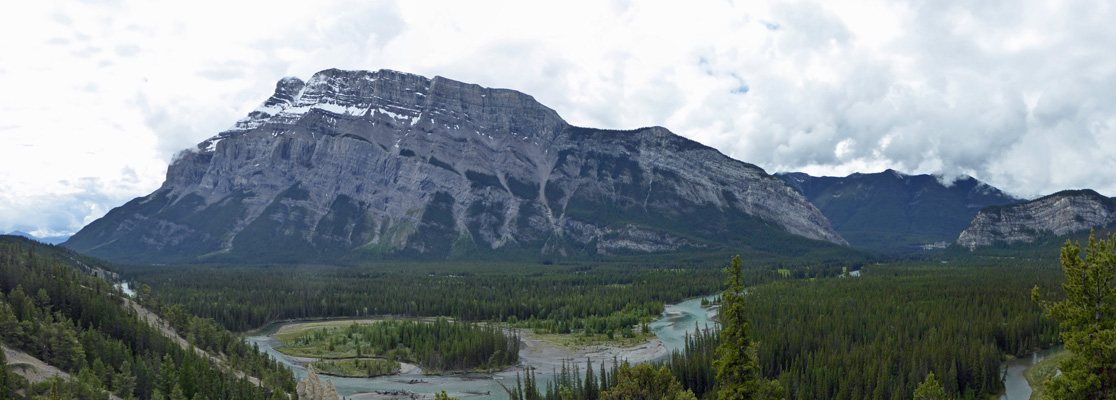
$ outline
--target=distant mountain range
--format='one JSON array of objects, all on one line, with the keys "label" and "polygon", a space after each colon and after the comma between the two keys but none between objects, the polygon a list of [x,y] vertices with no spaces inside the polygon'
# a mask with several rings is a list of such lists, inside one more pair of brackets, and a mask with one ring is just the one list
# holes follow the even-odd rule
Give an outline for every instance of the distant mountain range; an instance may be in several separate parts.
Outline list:
[{"label": "distant mountain range", "polygon": [[621,132],[571,126],[550,109],[523,93],[385,70],[375,72],[325,70],[307,80],[283,78],[268,101],[230,128],[175,158],[160,189],[112,210],[74,235],[63,245],[91,255],[117,261],[148,262],[289,262],[363,259],[380,257],[418,259],[517,257],[532,259],[585,258],[657,253],[739,251],[798,254],[848,245],[820,211],[798,192],[758,167],[732,159],[711,148],[656,127]]},{"label": "distant mountain range", "polygon": [[944,184],[939,177],[928,175],[908,175],[892,170],[877,173],[854,174],[844,177],[815,177],[802,173],[780,173],[775,175],[801,193],[825,215],[838,233],[854,247],[874,251],[893,252],[942,247],[954,243],[982,208],[1014,203],[1020,200],[971,177],[964,177]]},{"label": "distant mountain range", "polygon": [[675,253],[709,254],[736,253],[797,255],[832,251],[850,253],[843,246],[883,253],[922,251],[958,243],[971,249],[1000,244],[1023,243],[1111,224],[1116,214],[1113,200],[1091,191],[1069,191],[1026,202],[968,176],[948,183],[932,175],[908,175],[893,171],[837,177],[814,177],[800,172],[773,175],[657,126],[621,132],[572,126],[527,94],[386,70],[370,71],[322,70],[307,81],[287,77],[278,82],[273,95],[233,127],[180,154],[168,169],[167,179],[159,190],[114,209],[69,238],[63,245],[97,257],[126,262],[295,262],[382,259],[593,259],[616,256]]},{"label": "distant mountain range", "polygon": [[49,244],[59,244],[64,242],[70,238],[70,236],[57,236],[37,237],[25,232],[14,230],[6,234],[8,235],[15,236],[19,236],[30,239],[35,240],[42,243]]}]

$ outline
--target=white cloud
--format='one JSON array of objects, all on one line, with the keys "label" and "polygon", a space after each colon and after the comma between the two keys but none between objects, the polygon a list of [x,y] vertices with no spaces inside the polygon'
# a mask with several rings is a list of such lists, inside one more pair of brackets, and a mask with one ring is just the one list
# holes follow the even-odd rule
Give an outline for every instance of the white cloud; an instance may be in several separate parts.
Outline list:
[{"label": "white cloud", "polygon": [[1116,195],[1116,183],[1106,176],[1116,162],[1116,69],[1114,12],[1102,2],[897,2],[893,1],[701,2],[682,5],[664,1],[561,2],[347,1],[300,3],[206,1],[183,3],[125,0],[112,3],[24,2],[0,16],[0,36],[19,39],[0,42],[5,61],[0,70],[0,188],[0,229],[72,231],[126,200],[155,190],[174,154],[226,128],[266,98],[279,78],[290,75],[306,78],[323,68],[393,69],[524,91],[577,125],[621,129],[658,124],[769,170],[841,175],[893,168],[909,173],[970,174],[1019,195],[1034,196],[1068,188],[1088,187]]}]

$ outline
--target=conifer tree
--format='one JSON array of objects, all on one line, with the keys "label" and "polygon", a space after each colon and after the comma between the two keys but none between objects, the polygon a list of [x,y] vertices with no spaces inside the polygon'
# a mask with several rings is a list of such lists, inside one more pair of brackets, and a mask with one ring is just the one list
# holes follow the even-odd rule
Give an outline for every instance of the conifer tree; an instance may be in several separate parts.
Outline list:
[{"label": "conifer tree", "polygon": [[607,372],[604,361],[602,359],[600,366],[600,375],[598,384],[600,385],[600,391],[602,392],[613,386],[609,384]]},{"label": "conifer tree", "polygon": [[269,398],[269,400],[291,400],[284,393],[278,390],[274,390]]},{"label": "conifer tree", "polygon": [[14,348],[19,348],[23,341],[23,333],[18,320],[10,305],[5,300],[0,292],[0,341]]},{"label": "conifer tree", "polygon": [[175,383],[169,398],[171,400],[188,400],[185,395],[182,388],[179,384]]},{"label": "conifer tree", "polygon": [[[11,379],[9,379],[9,370],[7,366],[6,353],[0,348],[0,398],[12,398],[11,392],[12,390]],[[2,300],[0,300],[0,306],[3,306]]]},{"label": "conifer tree", "polygon": [[764,378],[760,373],[754,345],[749,335],[749,322],[746,316],[744,300],[745,289],[742,282],[742,259],[737,255],[732,260],[726,271],[729,276],[726,283],[728,287],[721,297],[723,303],[720,310],[721,324],[721,343],[717,349],[716,372],[719,384],[717,398],[724,400],[763,399],[784,398],[784,390],[778,382]]},{"label": "conifer tree", "polygon": [[624,362],[618,369],[618,381],[616,386],[601,393],[601,399],[608,400],[696,400],[694,394],[689,390],[684,389],[677,381],[666,366],[655,367],[649,364],[640,364],[633,367]]},{"label": "conifer tree", "polygon": [[157,383],[157,389],[165,396],[170,396],[174,388],[178,383],[176,368],[176,366],[170,353],[166,353],[163,358],[159,371]]},{"label": "conifer tree", "polygon": [[583,398],[586,400],[596,400],[598,387],[595,381],[595,376],[592,369],[592,365],[591,360],[587,359],[587,366],[585,378],[584,391]]},{"label": "conifer tree", "polygon": [[1061,261],[1066,281],[1063,285],[1066,297],[1063,301],[1053,302],[1042,300],[1037,285],[1032,291],[1032,296],[1051,317],[1059,321],[1061,329],[1061,337],[1072,356],[1062,361],[1060,368],[1062,374],[1046,384],[1045,398],[1060,399],[1116,399],[1116,236],[1111,235],[1098,241],[1091,232],[1084,258],[1081,257],[1080,244],[1067,241],[1061,251]]},{"label": "conifer tree", "polygon": [[932,372],[927,375],[927,376],[923,382],[917,387],[914,393],[914,400],[944,400],[949,399],[948,395],[945,390]]},{"label": "conifer tree", "polygon": [[131,363],[129,360],[125,359],[121,365],[118,373],[113,374],[112,385],[116,394],[124,399],[128,399],[132,398],[135,385],[136,378],[132,373]]}]

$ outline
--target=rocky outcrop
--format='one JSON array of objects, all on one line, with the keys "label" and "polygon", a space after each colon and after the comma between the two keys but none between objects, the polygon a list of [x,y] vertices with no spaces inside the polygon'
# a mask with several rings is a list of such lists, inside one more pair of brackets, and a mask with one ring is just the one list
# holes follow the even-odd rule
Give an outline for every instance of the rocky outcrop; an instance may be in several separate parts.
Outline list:
[{"label": "rocky outcrop", "polygon": [[313,365],[307,365],[307,375],[303,380],[298,382],[296,386],[296,390],[298,395],[298,400],[338,400],[339,396],[331,380],[327,379],[324,385],[314,370]]},{"label": "rocky outcrop", "polygon": [[811,239],[845,245],[818,210],[787,185],[755,166],[731,159],[715,150],[657,127],[620,132],[574,127],[524,93],[384,70],[378,72],[325,70],[305,82],[293,77],[282,79],[269,99],[230,129],[181,154],[168,169],[166,182],[155,192],[119,207],[75,234],[65,246],[114,260],[158,262],[229,259],[261,261],[380,256],[468,257],[473,254],[514,253],[550,256],[603,255],[747,247],[755,241]]},{"label": "rocky outcrop", "polygon": [[801,193],[829,219],[835,230],[854,247],[878,251],[906,251],[942,247],[954,241],[970,223],[980,209],[988,206],[1009,204],[1021,201],[993,187],[966,175],[949,181],[934,175],[910,175],[891,170],[878,173],[858,173],[843,177],[815,177],[802,173],[781,173],[776,175]]},{"label": "rocky outcrop", "polygon": [[1043,236],[1063,236],[1105,226],[1116,222],[1116,200],[1101,195],[1091,190],[1074,190],[1060,192],[1031,201],[1013,205],[987,208],[980,211],[967,229],[960,234],[957,243],[970,249],[1001,243],[1007,244],[1032,242]]}]

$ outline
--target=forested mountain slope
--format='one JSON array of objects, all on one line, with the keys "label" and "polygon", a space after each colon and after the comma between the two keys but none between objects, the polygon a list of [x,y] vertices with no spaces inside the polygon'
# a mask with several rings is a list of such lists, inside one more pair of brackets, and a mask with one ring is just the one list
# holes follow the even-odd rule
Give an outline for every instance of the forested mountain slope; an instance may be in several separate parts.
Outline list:
[{"label": "forested mountain slope", "polygon": [[384,70],[378,72],[325,70],[304,81],[293,77],[280,80],[272,97],[233,127],[180,154],[169,168],[162,188],[115,209],[75,234],[64,246],[106,259],[142,262],[183,262],[216,261],[247,262],[358,259],[381,257],[431,259],[491,257],[558,258],[592,258],[619,255],[735,249],[778,252],[788,247],[821,247],[846,244],[821,213],[797,192],[756,166],[732,159],[715,150],[657,127],[618,131],[574,127],[524,93]]},{"label": "forested mountain slope", "polygon": [[[76,378],[70,382],[61,381],[30,385],[6,365],[0,373],[6,383],[0,390],[0,399],[50,393],[51,398],[108,398],[110,393],[123,398],[151,398],[156,395],[172,398],[248,399],[286,398],[285,394],[293,392],[294,382],[291,372],[249,346],[237,336],[219,327],[213,321],[190,316],[179,307],[167,307],[164,312],[168,315],[167,327],[190,338],[190,346],[183,346],[169,338],[158,326],[141,320],[139,310],[118,288],[100,278],[88,275],[70,266],[61,258],[68,250],[42,245],[23,238],[0,236],[0,338],[6,346],[41,360]],[[148,293],[140,299],[148,307],[160,308],[157,300]],[[190,350],[194,346],[203,351]]]},{"label": "forested mountain slope", "polygon": [[945,183],[940,177],[929,175],[908,175],[892,170],[878,173],[858,173],[843,177],[815,177],[802,173],[781,173],[775,174],[801,193],[829,219],[835,230],[854,247],[877,251],[907,251],[927,247],[943,246],[956,240],[957,236],[967,227],[980,209],[990,206],[1014,203],[1020,200],[991,186],[970,177],[964,177]]}]

